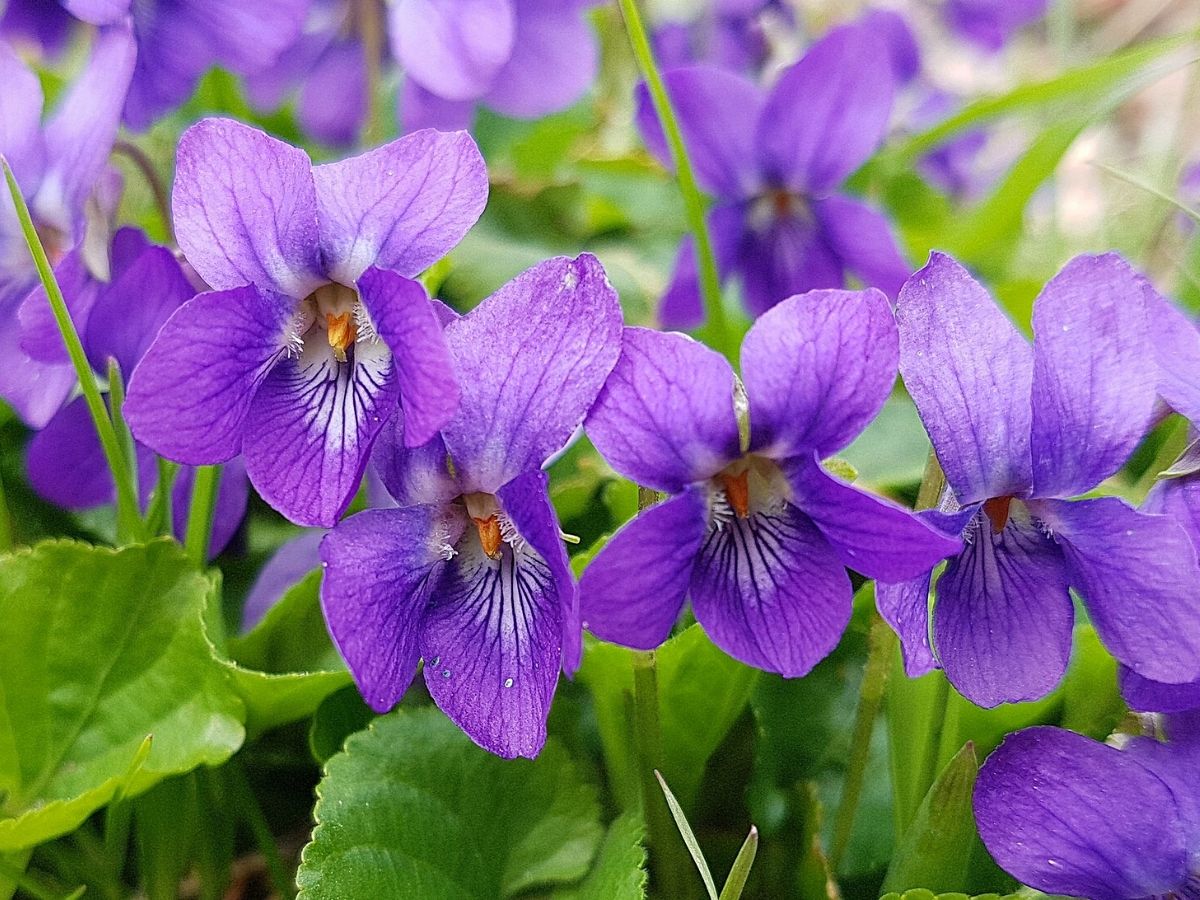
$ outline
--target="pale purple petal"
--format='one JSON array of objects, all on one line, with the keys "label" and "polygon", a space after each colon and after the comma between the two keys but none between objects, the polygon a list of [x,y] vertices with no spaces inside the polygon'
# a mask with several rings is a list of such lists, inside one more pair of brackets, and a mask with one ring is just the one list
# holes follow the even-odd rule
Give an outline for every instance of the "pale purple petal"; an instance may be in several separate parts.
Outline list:
[{"label": "pale purple petal", "polygon": [[304,530],[280,546],[262,567],[248,593],[243,605],[240,631],[244,633],[255,627],[272,606],[292,587],[320,565],[319,547],[327,532],[319,529]]},{"label": "pale purple petal", "polygon": [[469,130],[474,119],[476,104],[474,100],[455,101],[442,98],[426,90],[410,78],[406,80],[400,93],[398,115],[404,132],[414,132],[424,129],[434,129],[444,132]]},{"label": "pale purple petal", "polygon": [[496,75],[484,99],[486,105],[506,115],[521,118],[535,118],[566,108],[581,98],[595,78],[598,64],[598,45],[584,11],[571,5],[539,0],[512,0],[516,15],[516,30],[510,57]]},{"label": "pale purple petal", "polygon": [[[757,190],[761,183],[755,166],[754,151],[754,127],[764,103],[762,92],[748,79],[728,71],[712,67],[696,66],[667,72],[664,79],[697,180],[704,189],[724,199],[741,200]],[[666,166],[672,167],[671,153],[646,88],[642,83],[637,90],[637,124],[650,151]]]},{"label": "pale purple petal", "polygon": [[314,169],[323,255],[331,279],[351,284],[370,266],[389,269],[411,279],[450,251],[476,222],[486,203],[488,190],[486,167],[473,139],[464,132],[448,134],[428,130],[417,132],[353,158]]},{"label": "pale purple petal", "polygon": [[887,46],[871,28],[845,26],[835,29],[810,47],[802,59],[784,72],[770,92],[757,125],[757,156],[764,176],[772,185],[821,194],[835,187],[866,160],[882,141],[890,118],[895,87]]},{"label": "pale purple petal", "polygon": [[1196,589],[1200,576],[1196,550],[1183,526],[1170,517],[1139,512],[1116,497],[1104,497],[1073,502],[1045,501],[1038,503],[1036,512],[1048,525],[1066,557],[1072,586],[1079,592],[1100,637],[1113,656],[1143,676],[1168,683],[1184,683],[1200,677],[1200,594]]},{"label": "pale purple petal", "polygon": [[[0,154],[5,157],[24,191],[30,192],[36,183],[44,164],[41,125],[43,98],[40,83],[36,74],[24,65],[7,43],[0,42]],[[10,207],[11,201],[5,190],[3,203]]]},{"label": "pale purple petal", "polygon": [[944,13],[948,23],[955,32],[983,49],[995,52],[1001,49],[1019,29],[1043,17],[1046,13],[1048,0],[947,0]]},{"label": "pale purple petal", "polygon": [[1033,525],[1011,521],[997,534],[986,515],[976,518],[972,532],[963,536],[967,544],[961,554],[950,561],[937,584],[933,620],[934,648],[948,679],[956,689],[975,704],[990,708],[1002,703],[1035,700],[1049,693],[1062,679],[1070,654],[1074,614],[1068,588],[1068,577],[1061,551]]},{"label": "pale purple petal", "polygon": [[399,400],[399,388],[393,358],[385,344],[359,340],[347,362],[339,362],[323,334],[307,340],[301,354],[283,359],[260,384],[247,415],[243,447],[249,477],[262,498],[295,524],[328,527],[335,524],[354,498],[376,437]]},{"label": "pale purple petal", "polygon": [[708,530],[706,500],[702,489],[693,489],[644,511],[617,531],[588,565],[580,579],[580,595],[584,627],[600,639],[639,649],[652,650],[667,639],[682,609],[697,557]]},{"label": "pale purple petal", "polygon": [[585,430],[604,458],[625,477],[658,490],[677,492],[690,483],[710,477],[740,455],[738,429],[734,406],[734,373],[726,360],[718,353],[684,335],[639,328],[625,328],[621,343],[621,354],[586,420]]},{"label": "pale purple petal", "polygon": [[131,0],[62,0],[62,4],[71,14],[84,21],[94,25],[108,25],[116,23],[129,13]]},{"label": "pale purple petal", "polygon": [[863,202],[842,195],[833,195],[814,202],[814,211],[821,223],[828,243],[841,260],[845,268],[860,278],[865,285],[877,288],[894,299],[913,270],[904,259],[887,218],[880,212]]},{"label": "pale purple petal", "polygon": [[983,765],[974,790],[974,807],[980,836],[996,862],[1022,882],[1043,891],[1102,900],[1126,900],[1167,893],[1182,885],[1187,876],[1187,852],[1177,806],[1167,785],[1131,757],[1114,748],[1062,729],[1042,726],[1011,734]]},{"label": "pale purple petal", "polygon": [[489,559],[483,552],[477,534],[470,533],[459,542],[457,555],[448,563],[427,611],[421,646],[426,686],[438,706],[480,746],[502,757],[536,756],[545,742],[547,718],[557,682],[562,655],[562,613],[552,571],[530,547],[515,553],[505,544],[500,560]]},{"label": "pale purple petal", "polygon": [[487,92],[513,51],[516,32],[516,25],[513,0],[398,0],[390,8],[389,28],[393,52],[408,75],[429,91],[450,100],[477,99]]},{"label": "pale purple petal", "polygon": [[1084,493],[1121,468],[1146,432],[1155,406],[1158,370],[1149,333],[1140,276],[1119,256],[1112,254],[1076,257],[1045,286],[1035,303],[1033,317],[1035,366],[1032,395],[1032,450],[1035,497],[1067,497]]},{"label": "pale purple petal", "polygon": [[950,257],[935,252],[926,266],[911,277],[900,293],[896,313],[900,334],[900,368],[906,386],[917,407],[949,483],[961,503],[968,504],[996,496],[1025,493],[1031,484],[1029,437],[1031,417],[1029,399],[1033,374],[1033,351],[1025,339],[968,272]]},{"label": "pale purple petal", "polygon": [[896,80],[898,84],[905,85],[912,81],[921,73],[921,55],[917,39],[908,23],[900,13],[889,9],[871,9],[858,20],[861,27],[873,30],[878,34],[887,48],[889,57]]},{"label": "pale purple petal", "polygon": [[297,298],[304,298],[324,281],[318,233],[318,208],[311,164],[305,152],[233,120],[209,118],[189,128],[180,139],[172,203],[178,240],[189,262],[206,282],[221,291],[249,284]]},{"label": "pale purple petal", "polygon": [[[208,558],[213,559],[227,547],[240,527],[245,515],[249,499],[250,487],[243,460],[237,457],[222,466],[219,479],[208,552]],[[185,538],[196,469],[184,466],[179,472],[173,487],[172,500],[173,532],[181,542]]]},{"label": "pale purple petal", "polygon": [[836,477],[810,458],[790,461],[784,468],[795,493],[795,504],[817,525],[845,566],[870,578],[891,581],[903,581],[929,571],[945,558],[962,550],[962,541],[939,530],[923,518],[887,499],[873,495]]},{"label": "pale purple petal", "polygon": [[1142,676],[1126,666],[1119,666],[1118,677],[1122,696],[1132,710],[1165,713],[1174,713],[1200,709],[1200,679],[1180,684],[1170,684],[1151,680]]},{"label": "pale purple petal", "polygon": [[459,486],[451,473],[451,463],[443,440],[438,434],[423,446],[411,447],[405,437],[404,410],[399,407],[381,431],[372,455],[372,465],[392,498],[399,506],[409,506],[449,502],[460,494]]},{"label": "pale purple petal", "polygon": [[402,509],[366,510],[338,525],[320,544],[320,556],[325,568],[320,601],[331,638],[351,672],[365,702],[380,714],[398,703],[413,679],[419,658],[423,616],[442,567],[446,525],[451,524],[459,534],[465,524],[464,517],[448,521],[443,509],[434,505]]},{"label": "pale purple petal", "polygon": [[360,295],[378,335],[391,350],[397,386],[404,411],[404,438],[410,447],[426,444],[457,411],[460,393],[449,352],[437,314],[422,285],[389,271],[370,267],[357,281]]},{"label": "pale purple petal", "polygon": [[573,260],[561,257],[545,261],[518,276],[462,318],[447,325],[445,333],[463,394],[458,411],[442,432],[464,490],[494,491],[517,475],[541,467],[551,454],[563,448],[594,402],[620,353],[621,313],[617,297],[596,257],[584,254]]},{"label": "pale purple petal", "polygon": [[824,458],[848,446],[879,412],[896,381],[898,361],[898,332],[886,298],[877,290],[859,291],[824,290],[791,297],[762,315],[746,335],[741,350],[742,373],[750,403],[751,449],[776,459],[815,453]]},{"label": "pale purple petal", "polygon": [[72,365],[45,364],[34,361],[25,356],[19,345],[20,331],[14,327],[0,328],[0,358],[7,362],[0,366],[0,395],[14,410],[26,425],[34,429],[44,427],[67,400],[76,384],[76,375]]},{"label": "pale purple petal", "polygon": [[[351,146],[361,131],[368,112],[367,68],[362,44],[357,41],[345,40],[332,43],[304,79],[297,100],[297,114],[302,130],[320,142],[336,146]],[[335,102],[330,102],[331,97],[337,98]]]},{"label": "pale purple petal", "polygon": [[169,459],[193,465],[223,463],[241,452],[244,426],[254,395],[285,349],[285,335],[295,304],[285,297],[265,294],[250,285],[236,290],[204,293],[188,301],[168,319],[131,377],[124,414],[136,438]]},{"label": "pale purple petal", "polygon": [[1200,422],[1200,331],[1194,322],[1154,289],[1148,281],[1143,281],[1148,322],[1152,344],[1159,368],[1158,393],[1168,405],[1194,422]]},{"label": "pale purple petal", "polygon": [[[21,348],[30,359],[43,363],[70,365],[70,359],[44,287],[39,283],[24,300],[18,312],[21,331]],[[103,286],[89,271],[82,248],[78,247],[66,255],[54,268],[55,279],[58,283],[69,314],[79,331],[85,331],[89,317]]]},{"label": "pale purple petal", "polygon": [[804,676],[837,645],[850,619],[853,589],[843,566],[819,529],[790,503],[777,511],[762,511],[744,519],[735,515],[720,528],[710,530],[691,577],[690,594],[696,617],[713,641],[730,655],[750,665],[788,677]]}]

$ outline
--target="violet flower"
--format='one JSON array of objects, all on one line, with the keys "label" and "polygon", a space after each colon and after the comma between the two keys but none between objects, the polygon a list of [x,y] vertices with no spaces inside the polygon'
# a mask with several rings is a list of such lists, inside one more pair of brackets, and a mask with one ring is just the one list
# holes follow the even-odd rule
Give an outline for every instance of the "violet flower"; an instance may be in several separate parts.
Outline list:
[{"label": "violet flower", "polygon": [[427,441],[453,414],[459,395],[436,314],[420,283],[409,280],[452,248],[477,219],[487,198],[486,170],[469,135],[420,132],[345,161],[313,167],[304,152],[231,120],[207,119],[189,129],[180,140],[173,204],[178,242],[197,273],[215,290],[188,301],[168,320],[132,377],[125,411],[134,435],[161,455],[191,465],[219,463],[243,453],[251,482],[266,501],[298,524],[332,526],[352,499],[376,436],[392,409],[402,402],[412,444]]},{"label": "violet flower", "polygon": [[455,416],[431,442],[413,450],[402,409],[382,438],[374,462],[399,508],[366,510],[337,525],[321,545],[326,570],[321,599],[330,632],[368,705],[383,713],[403,696],[423,658],[425,684],[436,703],[479,745],[503,757],[535,756],[545,741],[547,717],[561,667],[571,674],[580,662],[580,630],[577,598],[542,466],[575,432],[615,363],[620,349],[620,305],[597,260],[585,254],[576,260],[552,259],[523,273],[467,315],[446,324],[446,341],[462,386],[462,401]]},{"label": "violet flower", "polygon": [[[722,280],[738,276],[749,311],[757,316],[788,296],[811,289],[842,287],[848,271],[893,296],[911,270],[900,254],[886,219],[874,208],[841,192],[840,185],[870,156],[885,135],[892,107],[894,75],[886,44],[875,28],[855,25],[835,29],[811,47],[802,60],[784,72],[768,94],[740,75],[708,66],[667,71],[665,78],[698,181],[716,199],[707,219]],[[689,237],[681,246],[672,283],[663,299],[659,317],[667,327],[695,326],[703,318],[694,247]],[[644,85],[639,88],[638,121],[650,150],[667,165],[671,158]]]},{"label": "violet flower", "polygon": [[994,52],[999,50],[1022,28],[1044,17],[1047,10],[1048,0],[947,0],[943,14],[950,27],[960,36],[985,50]]},{"label": "violet flower", "polygon": [[397,0],[389,6],[389,30],[392,53],[406,74],[398,113],[406,131],[430,126],[443,130],[469,128],[478,104],[513,118],[534,119],[565,108],[579,100],[595,78],[599,51],[585,12],[597,0]]},{"label": "violet flower", "polygon": [[[114,361],[126,382],[167,317],[196,293],[170,251],[149,244],[139,231],[126,227],[113,238],[112,281],[99,287],[90,303],[81,339],[93,369],[106,379],[110,360]],[[85,509],[115,502],[116,489],[84,398],[80,396],[63,406],[31,440],[25,456],[30,484],[40,496],[67,509]],[[241,460],[234,459],[222,472],[215,509],[210,556],[218,554],[234,535],[244,515],[250,490]],[[173,533],[182,539],[185,534],[194,470],[185,467],[178,473],[172,493]],[[140,494],[144,506],[157,480],[157,465],[151,449],[136,442]],[[48,317],[26,315],[25,339],[49,346],[50,339],[61,343],[55,324]],[[30,296],[22,308],[48,309],[47,299],[39,291]],[[80,289],[68,282],[63,290]]]},{"label": "violet flower", "polygon": [[847,566],[869,577],[896,578],[927,569],[961,546],[898,505],[854,487],[826,470],[820,461],[850,444],[878,412],[893,387],[897,372],[897,331],[886,298],[876,290],[861,292],[824,290],[790,298],[763,315],[747,333],[740,354],[751,428],[747,451],[740,449],[733,371],[722,356],[682,335],[627,327],[620,359],[584,426],[599,451],[625,477],[673,496],[641,514],[617,532],[584,571],[580,587],[584,626],[599,638],[642,649],[657,647],[669,634],[688,596],[698,620],[718,647],[748,664],[789,677],[803,676],[836,646],[851,616],[852,592]]},{"label": "violet flower", "polygon": [[0,37],[15,45],[32,44],[42,52],[50,56],[57,56],[67,45],[72,28],[77,20],[59,3],[46,0],[7,0],[0,12]]},{"label": "violet flower", "polygon": [[901,371],[953,492],[941,512],[926,513],[929,519],[963,534],[966,545],[937,582],[930,648],[928,601],[931,573],[904,583],[880,583],[877,594],[881,613],[902,637],[907,672],[914,677],[941,665],[953,686],[982,707],[1045,696],[1061,679],[1070,655],[1074,612],[1069,588],[1078,592],[1103,643],[1117,659],[1145,677],[1176,684],[1200,676],[1200,565],[1186,530],[1171,517],[1138,511],[1116,496],[1074,500],[1119,470],[1149,428],[1159,394],[1190,416],[1196,409],[1194,357],[1167,364],[1161,355],[1200,341],[1191,325],[1115,254],[1076,258],[1047,284],[1034,305],[1032,347],[966,271],[950,258],[937,253],[902,289],[897,309],[901,338]]},{"label": "violet flower", "polygon": [[1008,736],[983,764],[974,791],[974,809],[981,839],[998,864],[1022,882],[1043,892],[1101,900],[1184,900],[1200,896],[1200,779],[1195,778],[1200,761],[1200,715],[1169,716],[1165,721],[1166,743],[1145,735],[1122,739],[1119,749],[1062,729],[1046,726],[1027,729]]},{"label": "violet flower", "polygon": [[768,59],[769,47],[762,23],[765,16],[772,13],[791,19],[791,12],[781,0],[709,0],[687,20],[667,19],[656,24],[651,37],[656,57],[661,67],[666,69],[702,63],[757,77]]},{"label": "violet flower", "polygon": [[[108,223],[115,211],[120,189],[106,163],[119,126],[121,105],[134,62],[134,48],[129,29],[116,26],[99,31],[84,70],[43,126],[43,98],[38,77],[0,40],[0,152],[9,162],[46,252],[65,288],[81,305],[71,306],[78,325],[86,318],[86,304],[101,280],[108,277]],[[48,353],[29,352],[17,314],[19,305],[40,281],[6,188],[0,195],[0,350],[8,364],[0,367],[0,394],[30,427],[43,427],[69,396],[77,378],[55,329]],[[69,282],[79,286],[78,291],[68,291]]]}]

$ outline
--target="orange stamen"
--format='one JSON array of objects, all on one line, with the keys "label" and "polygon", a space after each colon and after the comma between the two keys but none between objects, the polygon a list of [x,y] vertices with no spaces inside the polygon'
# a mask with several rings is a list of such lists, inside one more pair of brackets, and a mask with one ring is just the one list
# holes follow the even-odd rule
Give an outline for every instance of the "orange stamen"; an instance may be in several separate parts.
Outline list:
[{"label": "orange stamen", "polygon": [[337,315],[326,313],[327,334],[329,343],[334,350],[334,356],[340,362],[346,362],[346,351],[354,342],[357,335],[357,328],[350,311]]},{"label": "orange stamen", "polygon": [[749,468],[736,475],[722,473],[717,476],[723,485],[728,502],[739,517],[745,519],[749,517],[749,485],[748,480]]},{"label": "orange stamen", "polygon": [[989,499],[983,503],[983,511],[992,524],[993,532],[998,534],[1003,530],[1009,519],[1011,504],[1013,500],[1013,496],[1003,496]]},{"label": "orange stamen", "polygon": [[472,521],[476,524],[482,547],[486,555],[493,559],[499,558],[499,552],[502,540],[501,532],[497,516],[493,515],[486,518],[472,517]]}]

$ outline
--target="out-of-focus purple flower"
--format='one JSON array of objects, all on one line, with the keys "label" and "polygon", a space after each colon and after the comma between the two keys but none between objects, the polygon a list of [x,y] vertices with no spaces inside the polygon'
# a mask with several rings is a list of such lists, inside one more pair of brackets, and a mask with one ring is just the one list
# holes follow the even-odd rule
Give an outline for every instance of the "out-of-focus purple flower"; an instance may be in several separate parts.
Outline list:
[{"label": "out-of-focus purple flower", "polygon": [[476,221],[486,201],[488,177],[477,147],[468,135],[422,131],[345,161],[313,167],[306,153],[232,120],[207,119],[188,130],[180,141],[173,205],[178,240],[191,265],[214,290],[186,302],[164,326],[132,378],[126,412],[134,435],[165,457],[193,465],[219,463],[243,453],[250,479],[266,501],[298,524],[331,526],[350,503],[382,422],[402,402],[411,443],[426,442],[454,413],[459,393],[434,307],[414,277],[450,250]]},{"label": "out-of-focus purple flower", "polygon": [[[892,109],[894,75],[883,40],[875,30],[857,25],[840,27],[812,46],[803,59],[786,71],[768,94],[740,75],[710,67],[679,68],[666,74],[666,81],[700,185],[717,199],[707,218],[722,279],[739,277],[748,309],[757,316],[790,295],[811,289],[841,287],[849,271],[893,296],[911,270],[900,254],[885,216],[868,205],[839,191],[846,177],[866,160],[883,138]],[[694,246],[690,238],[682,243],[671,285],[663,299],[659,318],[670,327],[695,326],[702,317]],[[638,121],[650,150],[668,165],[671,157],[644,84],[638,91]]]},{"label": "out-of-focus purple flower", "polygon": [[[115,361],[124,381],[128,379],[165,320],[195,293],[178,263],[168,250],[148,244],[139,231],[124,228],[115,236],[111,282],[94,287],[95,296],[87,304],[86,326],[81,336],[91,366],[105,378],[110,361]],[[31,487],[47,500],[69,509],[84,509],[114,502],[116,490],[84,399],[79,396],[61,408],[32,439],[27,449],[27,466]],[[249,486],[240,460],[233,460],[222,473],[215,512],[210,555],[218,554],[233,536],[245,513]],[[53,321],[39,313],[49,305],[39,290],[30,296],[23,307],[24,337],[33,352],[61,344]],[[172,496],[173,532],[183,538],[194,470],[184,468],[177,477]],[[154,486],[158,471],[152,451],[136,443],[140,496],[145,504]],[[93,290],[93,284],[64,283],[71,299],[75,290]]]},{"label": "out-of-focus purple flower", "polygon": [[943,11],[948,25],[963,38],[988,51],[998,51],[1022,28],[1044,17],[1047,10],[1048,0],[947,0]]},{"label": "out-of-focus purple flower", "polygon": [[[1200,162],[1195,162],[1185,167],[1180,175],[1179,182],[1178,197],[1179,201],[1194,211],[1200,212]],[[1178,228],[1186,236],[1192,235],[1196,229],[1196,221],[1193,217],[1186,215],[1182,211],[1177,215]]]},{"label": "out-of-focus purple flower", "polygon": [[55,56],[65,47],[75,20],[65,7],[53,0],[9,0],[0,11],[0,37],[15,45],[32,44],[47,55]]},{"label": "out-of-focus purple flower", "polygon": [[[971,130],[944,142],[921,158],[918,163],[919,169],[933,184],[951,196],[962,198],[978,193],[985,176],[979,169],[978,157],[987,142],[987,134],[981,130]],[[943,91],[930,88],[914,111],[909,124],[914,130],[934,126],[956,112],[960,101]]]},{"label": "out-of-focus purple flower", "polygon": [[514,118],[536,118],[567,107],[579,99],[595,79],[599,51],[585,12],[597,0],[399,0],[389,6],[389,29],[392,52],[406,74],[398,114],[406,132],[428,126],[444,130],[470,127],[477,104]]},{"label": "out-of-focus purple flower", "polygon": [[696,64],[707,64],[757,77],[769,56],[769,47],[763,27],[764,16],[771,12],[790,17],[791,11],[779,0],[711,0],[686,21],[664,20],[655,25],[651,38],[660,67],[669,69]]},{"label": "out-of-focus purple flower", "polygon": [[668,636],[688,596],[696,616],[718,647],[748,664],[789,677],[803,676],[835,647],[850,618],[853,594],[846,567],[873,578],[908,578],[960,549],[960,544],[896,504],[863,491],[827,472],[820,461],[848,445],[879,412],[897,376],[897,328],[882,293],[823,290],[789,298],[760,317],[744,339],[740,356],[752,430],[747,451],[740,449],[733,371],[722,356],[682,335],[627,327],[620,360],[584,425],[601,454],[626,477],[674,496],[638,516],[614,535],[583,573],[580,588],[584,626],[603,639],[638,648],[654,648]]},{"label": "out-of-focus purple flower", "polygon": [[[297,118],[305,134],[332,146],[350,146],[361,132],[368,110],[367,67],[363,44],[355,26],[353,5],[342,0],[315,0],[304,28],[294,43],[281,53],[276,64],[247,78],[245,84],[250,101],[260,109],[271,110],[280,106],[291,94],[295,93]],[[381,3],[378,16],[386,14]]]},{"label": "out-of-focus purple flower", "polygon": [[1023,883],[1045,892],[1101,900],[1153,900],[1157,898],[1192,898],[1200,896],[1200,782],[1195,775],[1200,761],[1200,715],[1169,716],[1165,721],[1166,742],[1145,735],[1122,739],[1119,749],[1062,729],[1046,726],[1027,729],[1009,736],[982,766],[974,791],[974,809],[981,839],[998,864]]},{"label": "out-of-focus purple flower", "polygon": [[382,436],[374,462],[399,508],[366,510],[337,525],[321,545],[326,568],[321,597],[329,630],[367,703],[382,713],[401,699],[423,658],[425,682],[435,702],[478,744],[499,756],[535,756],[546,739],[546,720],[561,667],[571,674],[580,662],[580,631],[577,588],[571,575],[542,466],[575,433],[620,353],[621,315],[618,300],[597,260],[585,254],[575,260],[556,258],[528,270],[467,315],[446,324],[446,339],[462,388],[462,401],[453,419],[430,442],[412,449],[403,409]]},{"label": "out-of-focus purple flower", "polygon": [[308,529],[281,545],[260,571],[246,598],[242,611],[241,629],[243,633],[255,627],[272,607],[288,590],[320,565],[319,546],[328,531],[321,529]]},{"label": "out-of-focus purple flower", "polygon": [[928,637],[930,573],[905,583],[880,583],[877,593],[881,612],[902,638],[907,672],[915,677],[940,665],[959,692],[981,706],[1044,697],[1062,678],[1070,653],[1074,613],[1069,587],[1079,592],[1102,641],[1119,661],[1146,677],[1174,684],[1200,677],[1200,565],[1186,530],[1171,517],[1139,511],[1114,496],[1074,500],[1119,470],[1149,428],[1159,396],[1188,416],[1197,412],[1200,333],[1117,255],[1076,258],[1048,283],[1034,305],[1032,347],[968,273],[950,258],[937,253],[902,289],[897,309],[901,338],[900,367],[953,493],[929,519],[962,532],[966,545],[938,580],[932,626],[936,659]]},{"label": "out-of-focus purple flower", "polygon": [[[121,107],[134,63],[135,50],[129,28],[115,26],[100,30],[85,69],[43,127],[42,116],[43,97],[37,76],[23,65],[7,45],[0,41],[0,152],[8,159],[47,254],[64,284],[77,283],[80,290],[70,292],[79,303],[71,308],[79,326],[85,324],[88,299],[108,272],[108,221],[115,209],[119,189],[113,191],[107,161],[119,124]],[[26,423],[36,428],[44,426],[65,401],[75,383],[75,375],[56,332],[49,357],[27,352],[16,310],[39,280],[7,190],[1,190],[0,201],[0,353],[8,362],[0,368],[0,394]]]},{"label": "out-of-focus purple flower", "polygon": [[897,85],[908,85],[918,78],[922,67],[920,48],[916,37],[906,19],[898,12],[888,9],[873,9],[868,11],[857,21],[860,27],[874,31],[882,40],[887,50]]}]

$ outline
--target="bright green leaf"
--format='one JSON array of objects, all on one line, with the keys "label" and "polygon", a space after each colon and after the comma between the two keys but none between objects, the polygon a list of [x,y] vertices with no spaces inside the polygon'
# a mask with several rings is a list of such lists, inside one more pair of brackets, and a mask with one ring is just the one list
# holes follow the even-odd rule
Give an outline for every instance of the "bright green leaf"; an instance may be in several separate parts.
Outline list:
[{"label": "bright green leaf", "polygon": [[647,874],[645,869],[646,851],[643,843],[644,829],[637,814],[626,813],[615,820],[610,827],[591,870],[583,881],[577,886],[556,891],[552,895],[555,900],[644,900],[646,894]]}]

